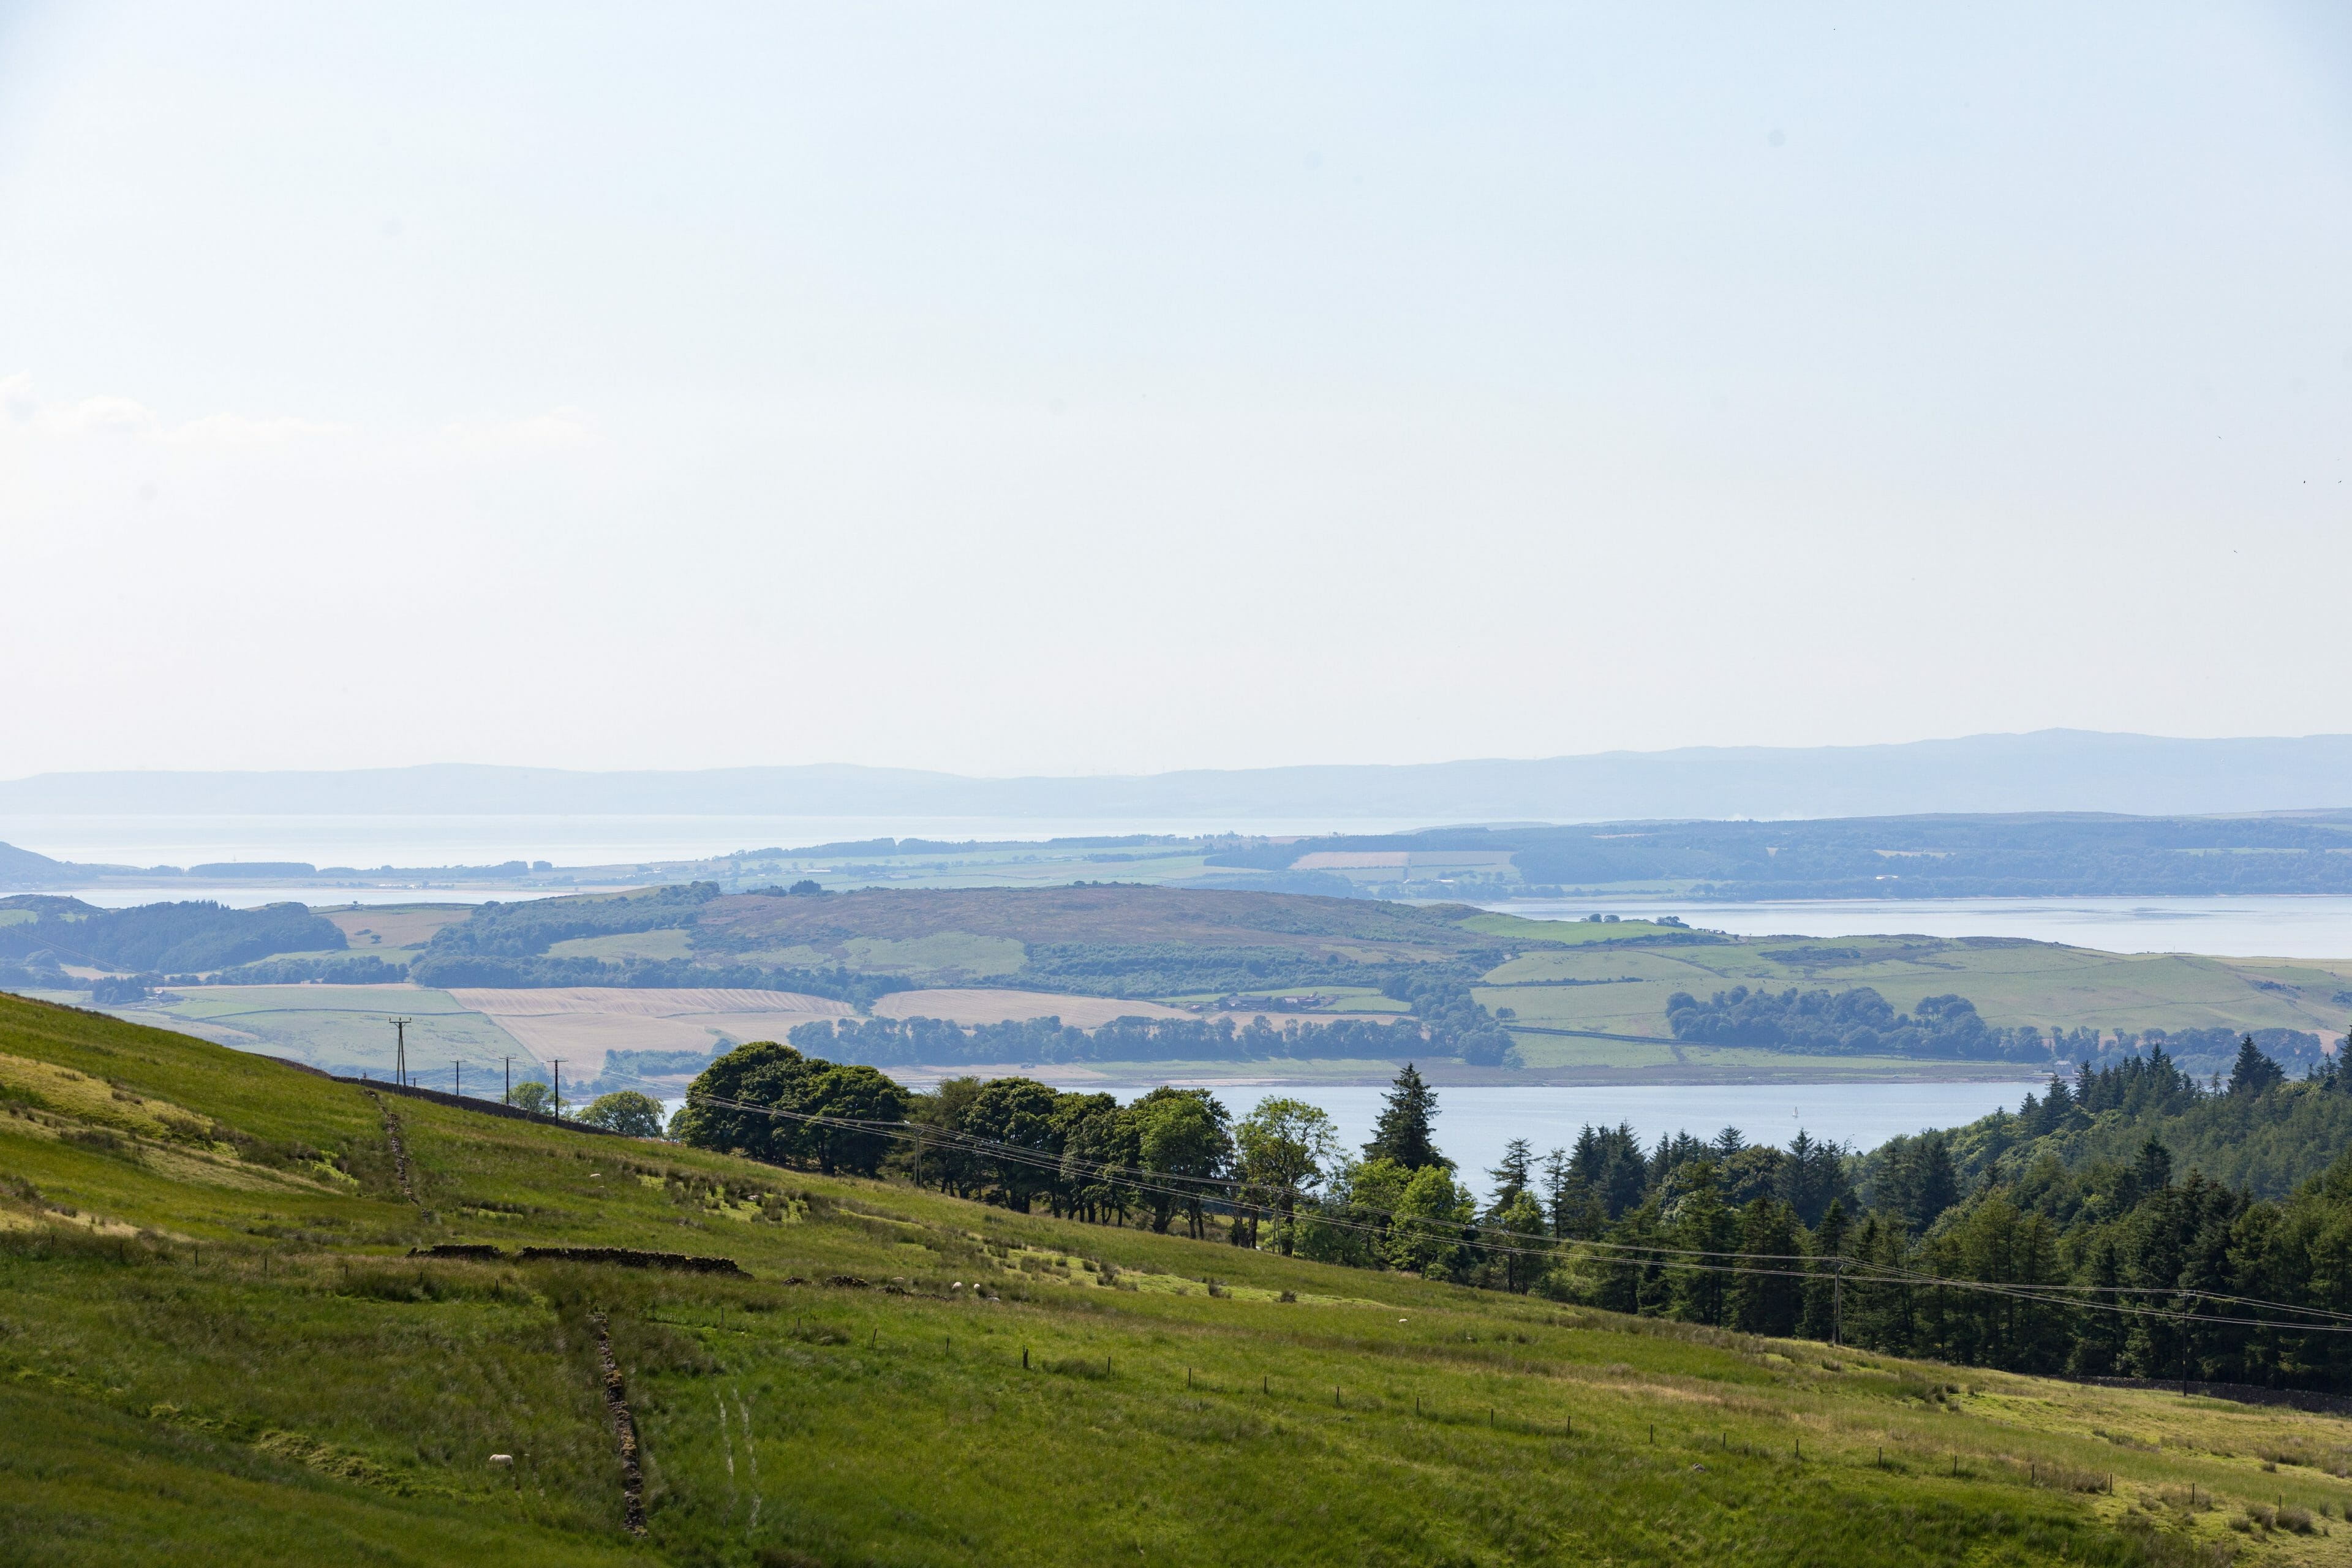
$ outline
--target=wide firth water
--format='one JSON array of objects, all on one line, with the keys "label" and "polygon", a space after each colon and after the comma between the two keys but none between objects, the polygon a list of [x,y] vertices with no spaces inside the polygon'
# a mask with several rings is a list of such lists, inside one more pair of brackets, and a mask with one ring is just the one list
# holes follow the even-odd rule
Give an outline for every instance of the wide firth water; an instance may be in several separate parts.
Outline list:
[{"label": "wide firth water", "polygon": [[1798,935],[1826,938],[1895,933],[1944,937],[1990,936],[2024,938],[2119,952],[2190,952],[2221,956],[2352,959],[2352,897],[2334,895],[2181,898],[2064,898],[1683,903],[1662,900],[1521,900],[1484,906],[1529,918],[1578,920],[1596,910],[1629,918],[1671,913],[1692,926],[1748,936]]},{"label": "wide firth water", "polygon": [[[1439,1149],[1457,1163],[1459,1176],[1475,1192],[1486,1193],[1486,1176],[1512,1138],[1526,1137],[1538,1156],[1555,1147],[1571,1147],[1580,1128],[1630,1123],[1647,1146],[1681,1131],[1709,1139],[1726,1126],[1738,1126],[1749,1142],[1784,1147],[1801,1128],[1813,1138],[1869,1149],[1893,1136],[1959,1124],[2018,1104],[2032,1084],[1906,1081],[1768,1086],[1738,1085],[1440,1088],[1435,1131]],[[1237,1118],[1268,1097],[1286,1097],[1315,1103],[1333,1118],[1345,1151],[1355,1155],[1370,1137],[1387,1090],[1382,1087],[1307,1084],[1215,1088],[1217,1096]],[[1090,1091],[1102,1087],[1069,1081],[1055,1086]]]}]

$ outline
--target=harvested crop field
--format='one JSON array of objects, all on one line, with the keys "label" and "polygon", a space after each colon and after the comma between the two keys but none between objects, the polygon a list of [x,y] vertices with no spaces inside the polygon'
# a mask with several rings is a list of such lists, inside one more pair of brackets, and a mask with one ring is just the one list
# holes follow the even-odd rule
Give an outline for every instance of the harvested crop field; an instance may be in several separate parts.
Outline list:
[{"label": "harvested crop field", "polygon": [[410,948],[424,946],[443,927],[466,921],[474,913],[472,906],[453,904],[424,904],[416,905],[356,905],[344,908],[320,908],[313,910],[343,931],[354,951],[363,952],[373,947]]},{"label": "harvested crop field", "polygon": [[793,1026],[816,1018],[850,1016],[852,1008],[845,1003],[794,993],[722,988],[640,989],[582,987],[539,989],[463,988],[450,993],[461,1005],[489,1016],[542,1061],[558,1058],[585,1072],[601,1069],[605,1051],[620,1049],[719,1051],[752,1039],[782,1039]]}]

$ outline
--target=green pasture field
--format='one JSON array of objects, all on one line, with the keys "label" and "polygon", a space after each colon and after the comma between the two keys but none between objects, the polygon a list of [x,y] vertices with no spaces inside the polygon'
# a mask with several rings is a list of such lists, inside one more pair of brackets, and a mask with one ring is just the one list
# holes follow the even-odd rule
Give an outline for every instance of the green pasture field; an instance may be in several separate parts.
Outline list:
[{"label": "green pasture field", "polygon": [[[1924,996],[1955,992],[1969,997],[1992,1025],[2101,1028],[2287,1027],[2340,1036],[2348,1010],[2332,998],[2352,984],[2352,963],[2225,959],[2183,954],[2126,955],[2031,942],[1896,937],[1620,948],[1593,952],[1527,952],[1488,973],[1475,994],[1487,1007],[1513,1006],[1523,1022],[1623,1033],[1665,1035],[1665,1000],[1677,989],[1700,996],[1738,985],[1839,989],[1874,986],[1898,1009],[1910,1009]],[[1587,981],[1548,988],[1543,981]]]},{"label": "green pasture field", "polygon": [[1514,942],[1536,942],[1549,945],[1580,946],[1675,935],[1681,929],[1639,920],[1607,921],[1538,920],[1505,913],[1483,913],[1456,921],[1462,928]]},{"label": "green pasture field", "polygon": [[[757,872],[739,869],[731,863],[722,861],[730,875],[750,880],[770,872],[785,882],[806,876],[834,886],[889,886],[917,888],[978,888],[1060,884],[1078,874],[1107,881],[1179,883],[1218,869],[1206,866],[1206,849],[1197,847],[1147,847],[1127,850],[1093,850],[1019,845],[971,850],[875,856],[762,858]],[[835,872],[836,868],[855,865],[862,869],[854,877]]]},{"label": "green pasture field", "polygon": [[488,1016],[466,1007],[446,991],[408,985],[355,986],[308,985],[201,987],[172,992],[179,999],[105,1010],[118,1016],[181,1029],[248,1051],[284,1058],[337,1072],[362,1069],[381,1077],[392,1073],[395,1052],[394,1016],[406,1016],[410,1061],[436,1063],[435,1087],[449,1087],[438,1066],[454,1058],[480,1066],[486,1084],[504,1056],[530,1063],[537,1058]]},{"label": "green pasture field", "polygon": [[344,931],[351,953],[366,953],[395,962],[420,952],[440,928],[470,918],[472,906],[440,903],[389,905],[352,905],[314,907],[314,910]]},{"label": "green pasture field", "polygon": [[575,957],[611,960],[636,958],[657,960],[681,959],[691,957],[690,932],[681,928],[569,939],[550,944],[546,955],[557,958]]},{"label": "green pasture field", "polygon": [[865,972],[904,974],[919,978],[946,975],[967,975],[979,978],[1015,975],[1027,963],[1024,943],[1009,938],[949,931],[911,939],[850,937],[841,944],[850,965]]},{"label": "green pasture field", "polygon": [[[521,1123],[333,1083],[201,1042],[102,1017],[0,997],[0,1540],[22,1564],[288,1563],[1073,1564],[2036,1563],[2336,1563],[2350,1557],[2352,1423],[2325,1415],[1948,1369],[1291,1260],[1224,1245],[1013,1214],[881,1183],[820,1177],[678,1147]],[[408,1257],[411,1247],[456,1242],[633,1247],[734,1258],[745,1277]],[[646,1537],[629,1538],[592,1314],[602,1312],[642,1445]],[[2250,1508],[2309,1509],[2328,1534],[2273,1531]],[[413,1196],[402,1191],[388,1135],[404,1141]]]}]

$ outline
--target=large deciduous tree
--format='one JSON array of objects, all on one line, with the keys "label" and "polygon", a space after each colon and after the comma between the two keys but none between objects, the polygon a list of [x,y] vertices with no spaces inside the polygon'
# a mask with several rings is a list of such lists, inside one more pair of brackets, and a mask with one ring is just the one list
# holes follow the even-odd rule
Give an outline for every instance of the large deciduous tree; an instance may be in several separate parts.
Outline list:
[{"label": "large deciduous tree", "polygon": [[1234,1129],[1239,1173],[1245,1185],[1244,1199],[1254,1206],[1272,1207],[1276,1218],[1275,1243],[1286,1257],[1295,1249],[1297,1204],[1302,1196],[1311,1196],[1323,1183],[1339,1155],[1336,1131],[1328,1115],[1318,1107],[1292,1098],[1268,1097]]},{"label": "large deciduous tree", "polygon": [[1229,1111],[1206,1090],[1161,1087],[1140,1098],[1132,1108],[1141,1168],[1159,1180],[1146,1196],[1154,1216],[1154,1229],[1164,1232],[1178,1208],[1187,1215],[1189,1233],[1197,1238],[1205,1233],[1204,1205],[1214,1193],[1214,1184],[1226,1175],[1233,1152]]}]

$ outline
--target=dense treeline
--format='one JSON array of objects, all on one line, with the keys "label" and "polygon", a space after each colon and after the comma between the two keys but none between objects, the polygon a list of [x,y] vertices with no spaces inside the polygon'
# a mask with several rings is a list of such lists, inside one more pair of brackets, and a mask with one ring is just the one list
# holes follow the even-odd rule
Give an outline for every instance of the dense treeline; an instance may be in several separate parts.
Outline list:
[{"label": "dense treeline", "polygon": [[[2253,1037],[2243,1037],[2227,1080],[2209,1086],[2183,1069],[2162,1047],[2100,1068],[2084,1064],[2071,1079],[2053,1077],[2044,1095],[2028,1097],[2017,1112],[1997,1112],[1948,1134],[1958,1178],[1969,1187],[2004,1181],[2047,1160],[2070,1172],[2128,1164],[2150,1138],[2162,1144],[2175,1169],[2200,1171],[2208,1178],[2265,1198],[2284,1198],[2352,1145],[2352,1074],[2332,1062],[2301,1079],[2293,1078],[2262,1050]],[[1861,1180],[1870,1181],[1870,1163],[1864,1162]]]},{"label": "dense treeline", "polygon": [[1913,1015],[1898,1014],[1874,988],[1860,987],[1839,992],[1790,988],[1779,993],[1740,985],[1702,1003],[1687,993],[1673,993],[1666,1005],[1669,1026],[1677,1040],[1820,1054],[1898,1055],[1953,1058],[2048,1062],[2051,1049],[2038,1027],[1999,1028],[1986,1024],[1969,999],[1953,994],[1922,998]]},{"label": "dense treeline", "polygon": [[1650,822],[1438,829],[1410,835],[1333,836],[1308,840],[1251,842],[1223,847],[1208,857],[1210,865],[1276,871],[1310,851],[1504,851],[1525,886],[1569,889],[1630,883],[1683,882],[1699,900],[2352,893],[2352,820],[2315,816],[2211,818],[2099,816],[2069,814],[1934,816],[1802,820]]},{"label": "dense treeline", "polygon": [[234,909],[211,901],[160,903],[117,910],[100,909],[67,897],[21,896],[0,900],[0,910],[18,916],[12,923],[0,924],[0,960],[29,971],[50,971],[61,963],[137,972],[213,970],[284,952],[339,952],[349,945],[341,929],[298,902],[277,903],[252,909]]},{"label": "dense treeline", "polygon": [[1411,1005],[1410,1018],[1391,1023],[1349,1018],[1313,1022],[1287,1019],[1277,1027],[1261,1016],[1241,1026],[1230,1015],[1209,1019],[1121,1017],[1087,1032],[1052,1017],[969,1026],[927,1017],[818,1020],[794,1027],[788,1038],[800,1050],[845,1061],[878,1066],[1113,1061],[1234,1061],[1390,1058],[1415,1053],[1458,1058],[1472,1065],[1496,1066],[1516,1061],[1514,1046],[1489,1012],[1472,998],[1467,984],[1421,975],[1390,982],[1386,994]]},{"label": "dense treeline", "polygon": [[2168,1049],[2172,1062],[2200,1072],[2227,1072],[2243,1038],[2250,1037],[2263,1053],[2292,1068],[2314,1068],[2326,1060],[2320,1037],[2310,1032],[2272,1027],[2246,1034],[2224,1027],[2108,1032],[2086,1026],[2044,1032],[2032,1026],[2006,1028],[1987,1025],[1969,998],[1950,994],[1922,998],[1912,1015],[1898,1014],[1875,989],[1862,986],[1843,991],[1754,988],[1740,984],[1702,1002],[1687,993],[1674,992],[1665,1005],[1668,1026],[1677,1040],[1814,1054],[1887,1054],[1938,1058],[2047,1062],[2131,1059],[2144,1047]]},{"label": "dense treeline", "polygon": [[486,902],[467,920],[444,926],[433,933],[425,958],[530,959],[543,954],[557,942],[603,935],[630,934],[694,926],[701,906],[720,895],[716,883],[698,882],[621,897],[569,899],[508,904]]},{"label": "dense treeline", "polygon": [[[1418,1049],[1425,1037],[1410,1024],[1391,1025],[1351,1020],[1310,1025],[1289,1019],[1277,1028],[1262,1016],[1240,1026],[1229,1016],[1212,1020],[1122,1017],[1087,1032],[1050,1017],[971,1026],[919,1016],[906,1019],[822,1020],[798,1026],[788,1037],[802,1051],[877,1067],[1020,1062],[1054,1064],[1095,1061],[1242,1061],[1324,1058],[1383,1058]],[[1400,1044],[1399,1028],[1411,1037],[1412,1045]]]},{"label": "dense treeline", "polygon": [[[2020,1108],[1956,1131],[1896,1139],[1864,1156],[1800,1136],[1786,1150],[1753,1146],[1734,1128],[1706,1141],[1680,1133],[1646,1149],[1629,1127],[1586,1128],[1573,1144],[1538,1158],[1525,1140],[1511,1143],[1482,1205],[1435,1145],[1436,1095],[1406,1067],[1360,1159],[1340,1152],[1328,1119],[1312,1105],[1272,1098],[1238,1121],[1207,1090],[1160,1089],[1127,1106],[1019,1079],[957,1079],[912,1095],[865,1065],[838,1066],[777,1044],[743,1047],[705,1072],[677,1135],[783,1162],[898,1175],[974,1198],[1101,1223],[1147,1225],[1318,1258],[1766,1334],[1831,1339],[1884,1352],[2036,1373],[2168,1378],[2352,1390],[2352,1337],[2309,1329],[2352,1309],[2352,1071],[2292,1079],[2246,1037],[2226,1084],[2203,1088],[2160,1050],[2059,1079]],[[832,1130],[794,1119],[813,1115],[852,1117],[880,1127]],[[786,1117],[709,1103],[704,1095],[786,1110]]]},{"label": "dense treeline", "polygon": [[[271,959],[215,972],[207,978],[210,984],[288,984],[311,983],[337,984],[370,984],[396,983],[408,979],[408,967],[368,953],[336,959]],[[140,977],[151,984],[194,983],[194,976]]]}]

